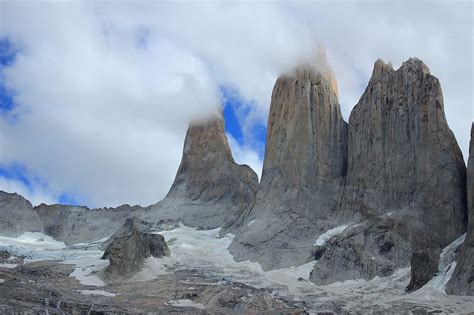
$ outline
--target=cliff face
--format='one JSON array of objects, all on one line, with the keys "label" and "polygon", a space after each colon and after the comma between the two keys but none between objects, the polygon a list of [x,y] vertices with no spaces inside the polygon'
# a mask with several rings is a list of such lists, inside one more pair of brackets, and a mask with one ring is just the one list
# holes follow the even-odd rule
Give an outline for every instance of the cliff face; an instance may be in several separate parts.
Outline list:
[{"label": "cliff face", "polygon": [[90,209],[86,207],[73,206],[56,204],[57,205],[48,205],[42,204],[34,208],[40,219],[43,225],[44,233],[52,237],[57,240],[63,241],[66,245],[88,242],[99,240],[110,236],[123,225],[124,221],[136,211],[143,209],[138,206],[123,205],[116,208],[112,208]]},{"label": "cliff face", "polygon": [[166,219],[179,220],[188,226],[208,228],[214,228],[222,226],[225,222],[231,220],[254,201],[256,191],[258,184],[258,178],[254,171],[246,165],[239,165],[235,163],[224,129],[224,123],[221,113],[207,121],[192,123],[189,127],[186,135],[181,163],[173,184],[168,194],[161,202],[146,209],[141,216],[144,220],[151,221]]},{"label": "cliff face", "polygon": [[348,224],[358,222],[358,226],[351,226],[333,239],[322,249],[323,253],[311,276],[311,280],[317,283],[324,283],[355,278],[368,279],[389,274],[401,267],[408,266],[412,253],[425,249],[445,246],[462,234],[465,228],[465,167],[461,152],[445,118],[441,88],[438,79],[431,75],[427,66],[417,59],[409,59],[396,71],[381,61],[376,62],[368,87],[351,113],[349,124],[347,179],[341,204],[337,211],[336,222]]},{"label": "cliff face", "polygon": [[466,239],[459,252],[456,258],[457,263],[453,274],[447,286],[446,290],[448,294],[459,295],[474,295],[474,122],[471,128],[471,135],[467,173],[467,197],[469,213],[469,221],[467,232]]},{"label": "cliff face", "polygon": [[43,232],[42,224],[40,220],[29,201],[17,194],[0,191],[0,235],[16,237],[26,232]]},{"label": "cliff face", "polygon": [[333,215],[342,191],[342,186],[346,170],[347,126],[343,120],[338,102],[334,77],[324,58],[318,68],[303,66],[296,68],[293,73],[282,76],[276,81],[272,95],[267,131],[267,142],[262,177],[254,207],[248,210],[232,228],[238,231],[230,250],[236,260],[256,260],[261,263],[264,269],[280,268],[303,263],[313,259],[313,244],[317,236],[327,229],[328,218]]}]

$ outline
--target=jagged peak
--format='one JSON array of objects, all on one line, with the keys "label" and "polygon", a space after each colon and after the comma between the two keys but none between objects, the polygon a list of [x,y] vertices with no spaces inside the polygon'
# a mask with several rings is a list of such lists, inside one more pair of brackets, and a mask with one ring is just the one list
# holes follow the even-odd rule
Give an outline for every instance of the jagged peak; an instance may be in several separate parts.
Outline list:
[{"label": "jagged peak", "polygon": [[381,78],[387,76],[392,76],[396,74],[405,73],[409,71],[421,71],[425,75],[431,75],[430,71],[427,65],[422,61],[420,59],[411,57],[407,60],[403,62],[401,66],[396,70],[394,70],[393,66],[390,62],[386,63],[381,59],[377,59],[377,60],[374,64],[372,75],[369,81],[377,81]]},{"label": "jagged peak", "polygon": [[429,74],[430,74],[430,70],[428,66],[421,60],[415,57],[410,57],[410,58],[402,63],[402,65],[397,71],[401,70],[405,68],[417,69],[421,69],[424,73]]}]

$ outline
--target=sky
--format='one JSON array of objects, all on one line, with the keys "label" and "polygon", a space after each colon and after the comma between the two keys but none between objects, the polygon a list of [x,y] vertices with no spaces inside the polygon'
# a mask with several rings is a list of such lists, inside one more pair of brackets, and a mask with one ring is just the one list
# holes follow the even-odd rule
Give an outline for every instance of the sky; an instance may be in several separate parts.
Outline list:
[{"label": "sky", "polygon": [[447,119],[465,156],[468,150],[470,126],[474,116],[473,101],[473,5],[471,1],[270,1],[231,2],[227,1],[177,1],[106,2],[14,1],[2,0],[0,4],[0,190],[20,193],[34,204],[51,203],[83,204],[92,207],[115,206],[126,203],[146,206],[158,202],[169,190],[179,165],[186,128],[192,119],[205,117],[217,109],[223,109],[228,137],[236,162],[248,164],[260,175],[263,162],[266,126],[272,88],[277,77],[304,61],[313,60],[322,44],[338,79],[339,99],[345,121],[366,87],[375,61],[380,58],[397,68],[410,57],[419,57],[441,81]]}]

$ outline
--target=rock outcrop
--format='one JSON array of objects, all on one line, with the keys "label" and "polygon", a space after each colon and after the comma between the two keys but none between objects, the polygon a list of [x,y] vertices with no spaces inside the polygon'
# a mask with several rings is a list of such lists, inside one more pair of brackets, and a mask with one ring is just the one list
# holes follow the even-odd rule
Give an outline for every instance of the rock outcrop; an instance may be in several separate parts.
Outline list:
[{"label": "rock outcrop", "polygon": [[410,264],[411,266],[411,277],[410,282],[407,288],[407,292],[411,292],[419,289],[422,287],[437,274],[438,270],[438,266],[441,252],[439,248],[437,249],[428,249],[417,253],[413,253]]},{"label": "rock outcrop", "polygon": [[236,260],[248,260],[257,261],[262,264],[263,269],[281,268],[304,263],[313,259],[314,251],[314,243],[318,236],[330,227],[328,223],[340,199],[346,170],[347,126],[342,117],[338,100],[334,76],[326,61],[325,56],[321,55],[317,66],[306,65],[298,67],[291,73],[281,76],[276,82],[273,90],[267,129],[267,140],[262,177],[255,204],[238,220],[224,229],[224,233],[236,230],[236,237],[230,247],[231,252]]},{"label": "rock outcrop", "polygon": [[165,219],[174,219],[182,221],[185,225],[204,228],[216,228],[240,214],[241,211],[253,203],[258,183],[258,178],[254,171],[248,166],[235,163],[224,129],[224,122],[221,114],[217,114],[208,121],[191,123],[186,135],[181,163],[171,189],[165,198],[157,204],[148,208],[140,218],[152,222]]},{"label": "rock outcrop", "polygon": [[471,127],[471,135],[467,173],[467,195],[469,214],[469,221],[467,232],[466,239],[459,251],[459,253],[456,258],[457,263],[453,274],[449,282],[448,282],[446,290],[448,294],[459,295],[474,295],[474,122]]},{"label": "rock outcrop", "polygon": [[103,255],[102,259],[109,259],[110,263],[104,272],[107,279],[112,280],[117,280],[130,277],[141,269],[145,259],[151,256],[158,258],[170,255],[170,251],[163,236],[151,233],[149,224],[140,220],[130,218],[125,221],[123,226],[111,237]]},{"label": "rock outcrop", "polygon": [[16,237],[26,232],[43,232],[43,227],[39,218],[30,202],[21,196],[15,193],[8,193],[0,190],[0,235],[12,237]]},{"label": "rock outcrop", "polygon": [[43,224],[44,233],[52,237],[57,240],[63,241],[67,245],[94,241],[111,236],[120,228],[128,217],[132,216],[134,212],[141,210],[142,208],[138,206],[123,205],[116,208],[110,208],[90,209],[85,207],[62,205],[48,205],[42,204],[34,208],[40,219]]},{"label": "rock outcrop", "polygon": [[[311,275],[311,280],[316,283],[323,284],[345,279],[363,278],[368,279],[389,274],[395,270],[409,265],[412,253],[431,247],[445,247],[465,231],[465,167],[461,152],[445,118],[441,87],[437,78],[430,74],[429,69],[419,59],[409,59],[396,71],[380,60],[376,62],[368,87],[351,113],[349,123],[347,179],[342,200],[335,217],[335,223],[353,224],[343,233],[335,237],[321,256]],[[391,244],[389,251],[383,251],[384,244]]]}]

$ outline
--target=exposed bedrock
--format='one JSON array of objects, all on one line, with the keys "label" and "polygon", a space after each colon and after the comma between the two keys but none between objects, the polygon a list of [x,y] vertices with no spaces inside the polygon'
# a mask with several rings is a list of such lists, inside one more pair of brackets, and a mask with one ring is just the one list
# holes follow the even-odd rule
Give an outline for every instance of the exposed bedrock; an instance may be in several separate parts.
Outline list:
[{"label": "exposed bedrock", "polygon": [[150,225],[147,223],[135,218],[130,218],[125,221],[123,226],[112,236],[108,242],[104,253],[102,259],[109,259],[110,263],[108,267],[104,270],[104,274],[107,279],[113,281],[130,277],[140,270],[144,262],[145,258],[151,257],[159,258],[170,255],[170,251],[163,236],[150,232]]},{"label": "exposed bedrock", "polygon": [[0,235],[12,237],[16,237],[26,232],[43,232],[42,224],[39,218],[30,202],[21,196],[15,193],[8,193],[0,190]]},{"label": "exposed bedrock", "polygon": [[223,234],[231,230],[237,234],[229,249],[237,261],[248,260],[261,262],[263,269],[281,268],[304,263],[313,259],[314,251],[314,242],[318,236],[329,228],[328,222],[339,200],[346,171],[347,125],[343,120],[338,102],[335,80],[332,72],[325,60],[321,54],[318,66],[305,65],[298,67],[292,72],[278,78],[273,90],[267,129],[266,149],[262,177],[255,204],[244,213],[239,219],[225,227]]},{"label": "exposed bedrock", "polygon": [[[461,152],[445,118],[441,88],[438,79],[429,73],[429,69],[419,59],[409,59],[397,70],[379,60],[375,64],[372,76],[364,93],[350,115],[348,143],[348,172],[342,199],[334,217],[335,224],[359,223],[368,226],[358,234],[359,227],[351,226],[342,234],[335,236],[327,250],[323,252],[311,275],[311,281],[321,284],[360,277],[365,279],[386,275],[388,270],[394,270],[409,265],[412,253],[428,248],[444,247],[462,234],[465,230],[466,218],[465,185],[465,166]],[[396,253],[388,260],[376,253],[379,244],[376,240],[389,238],[392,244],[391,252]],[[354,251],[354,255],[348,254],[348,250]],[[358,261],[357,257],[369,258]]]},{"label": "exposed bedrock", "polygon": [[448,294],[459,295],[474,295],[474,122],[471,127],[471,135],[467,173],[467,195],[469,214],[469,221],[465,243],[460,248],[459,252],[456,258],[456,268],[449,282],[448,282],[446,290]]},{"label": "exposed bedrock", "polygon": [[90,209],[85,207],[62,205],[48,205],[42,204],[34,208],[36,212],[43,223],[44,233],[53,237],[54,239],[62,241],[68,245],[99,240],[112,235],[124,224],[124,222],[133,212],[142,209],[138,206],[123,205],[116,208],[110,208]]},{"label": "exposed bedrock", "polygon": [[207,121],[195,122],[190,125],[186,135],[181,163],[171,189],[165,198],[157,204],[147,208],[141,217],[145,220],[153,222],[158,220],[169,219],[181,220],[187,226],[206,228],[214,228],[221,227],[226,221],[231,221],[254,202],[255,194],[258,184],[258,178],[254,171],[248,166],[235,163],[224,129],[224,122],[220,112]]}]

